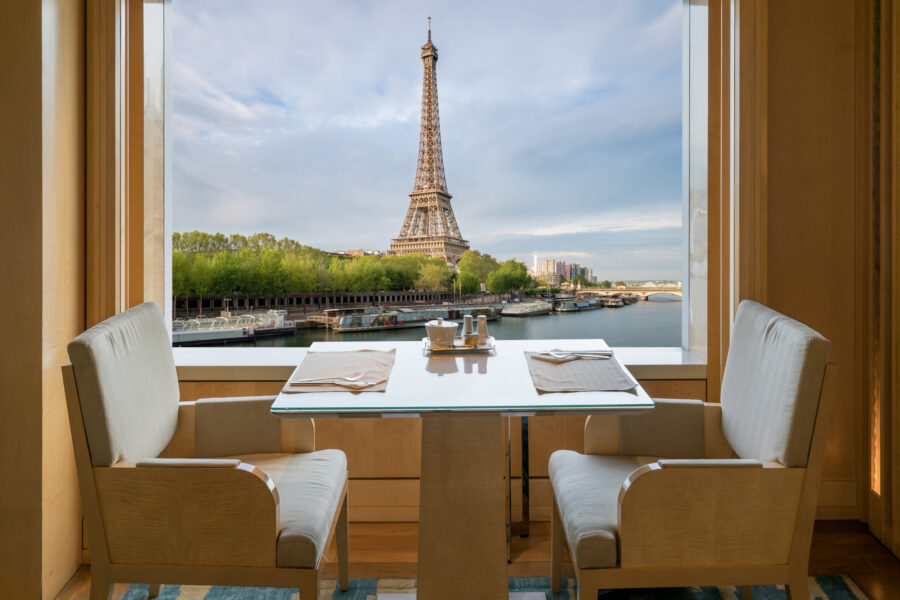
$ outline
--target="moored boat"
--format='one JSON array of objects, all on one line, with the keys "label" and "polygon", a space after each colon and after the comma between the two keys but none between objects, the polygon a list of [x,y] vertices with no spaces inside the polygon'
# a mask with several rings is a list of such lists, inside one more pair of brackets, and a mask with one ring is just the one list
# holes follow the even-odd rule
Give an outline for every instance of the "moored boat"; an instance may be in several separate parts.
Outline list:
[{"label": "moored boat", "polygon": [[552,310],[552,304],[548,302],[540,301],[514,304],[504,306],[501,312],[502,316],[524,317],[550,314]]},{"label": "moored boat", "polygon": [[579,310],[578,303],[574,301],[565,301],[557,304],[553,309],[557,312],[576,312]]},{"label": "moored boat", "polygon": [[496,320],[500,315],[502,310],[500,306],[466,305],[444,305],[442,306],[410,307],[397,307],[386,310],[380,309],[357,311],[347,314],[334,313],[327,315],[331,311],[326,311],[326,315],[331,317],[327,323],[336,332],[354,332],[423,327],[429,321],[441,318],[447,320],[463,319],[466,314],[475,317],[482,315],[486,316],[488,320]]},{"label": "moored boat", "polygon": [[286,311],[280,310],[270,310],[265,313],[255,314],[249,313],[235,316],[224,310],[219,317],[203,317],[191,319],[179,319],[172,322],[172,346],[203,345],[241,341],[263,336],[292,334],[296,327],[295,322],[285,319]]}]

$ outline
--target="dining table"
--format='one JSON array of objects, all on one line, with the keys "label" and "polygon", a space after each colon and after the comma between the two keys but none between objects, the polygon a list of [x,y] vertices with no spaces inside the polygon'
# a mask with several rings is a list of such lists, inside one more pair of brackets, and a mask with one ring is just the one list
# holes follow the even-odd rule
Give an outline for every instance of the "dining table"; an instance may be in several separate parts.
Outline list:
[{"label": "dining table", "polygon": [[286,418],[422,418],[417,590],[418,600],[491,599],[508,598],[507,551],[508,519],[506,478],[508,474],[506,454],[509,433],[505,417],[560,415],[627,414],[653,410],[654,402],[614,355],[602,360],[615,361],[634,385],[629,389],[616,391],[538,392],[533,381],[526,353],[563,349],[567,352],[609,350],[603,339],[497,340],[489,352],[460,351],[431,356],[422,341],[315,342],[308,352],[394,351],[394,362],[382,392],[357,389],[319,391],[314,385],[298,394],[286,386],[271,405],[272,414]]}]

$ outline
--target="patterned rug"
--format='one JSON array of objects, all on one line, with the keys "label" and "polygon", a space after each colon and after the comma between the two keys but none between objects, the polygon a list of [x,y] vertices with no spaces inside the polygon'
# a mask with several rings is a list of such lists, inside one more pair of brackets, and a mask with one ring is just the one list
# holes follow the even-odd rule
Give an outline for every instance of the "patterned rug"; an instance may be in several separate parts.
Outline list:
[{"label": "patterned rug", "polygon": [[[322,580],[318,600],[415,600],[415,579],[352,579],[349,591],[343,592],[336,589],[334,580]],[[297,590],[275,588],[255,588],[165,585],[160,593],[159,600],[298,600]],[[740,592],[734,587],[701,587],[646,590],[614,590],[600,593],[600,600],[741,600]],[[563,588],[559,594],[550,593],[550,578],[511,578],[509,582],[510,600],[575,600],[575,579],[563,579]],[[810,600],[867,600],[865,596],[848,576],[818,576],[810,578]],[[753,600],[785,600],[786,594],[783,586],[753,586]],[[137,584],[129,587],[121,600],[145,600],[149,586]]]}]

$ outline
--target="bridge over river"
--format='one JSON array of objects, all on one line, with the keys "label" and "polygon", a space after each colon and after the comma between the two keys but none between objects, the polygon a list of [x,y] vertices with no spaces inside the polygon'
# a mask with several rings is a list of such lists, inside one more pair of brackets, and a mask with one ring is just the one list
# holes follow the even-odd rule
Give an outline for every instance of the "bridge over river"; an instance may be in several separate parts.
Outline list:
[{"label": "bridge over river", "polygon": [[583,288],[574,292],[578,295],[601,295],[609,296],[618,294],[629,293],[640,295],[643,300],[647,300],[654,295],[671,295],[683,297],[682,288],[635,287],[629,288]]}]

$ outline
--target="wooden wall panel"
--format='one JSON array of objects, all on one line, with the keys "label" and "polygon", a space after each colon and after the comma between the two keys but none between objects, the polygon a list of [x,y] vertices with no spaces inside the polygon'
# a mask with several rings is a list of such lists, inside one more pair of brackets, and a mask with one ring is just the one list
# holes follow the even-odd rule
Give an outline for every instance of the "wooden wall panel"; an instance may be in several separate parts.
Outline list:
[{"label": "wooden wall panel", "polygon": [[0,309],[6,342],[0,346],[0,475],[5,483],[0,497],[0,590],[10,598],[36,599],[40,597],[41,575],[41,388],[42,250],[41,191],[42,187],[41,92],[41,2],[33,0],[25,2],[0,2],[0,138],[0,202],[3,216],[0,220],[0,287]]},{"label": "wooden wall panel", "polygon": [[316,419],[316,447],[320,449],[329,448],[340,448],[347,454],[350,478],[418,478],[420,472],[421,420],[417,418],[359,419]]},{"label": "wooden wall panel", "polygon": [[66,344],[84,329],[84,199],[84,150],[85,138],[84,115],[84,27],[85,21],[84,2],[80,0],[46,0],[43,4],[43,115],[42,264],[42,357],[42,466],[42,598],[54,598],[81,564],[81,505],[60,366],[68,360]]},{"label": "wooden wall panel", "polygon": [[650,396],[654,398],[693,399],[707,401],[707,387],[706,380],[642,380],[641,385]]},{"label": "wooden wall panel", "polygon": [[[768,2],[766,122],[761,124],[767,134],[767,176],[765,206],[766,239],[765,282],[768,305],[813,327],[832,341],[831,361],[835,366],[835,407],[827,446],[820,506],[833,517],[854,518],[859,516],[857,502],[843,494],[830,498],[828,490],[842,488],[836,483],[856,481],[857,403],[864,400],[860,396],[859,365],[862,349],[857,347],[855,312],[861,297],[855,292],[859,271],[856,247],[858,203],[867,201],[858,195],[856,157],[866,139],[858,137],[857,104],[858,59],[855,46],[865,41],[858,39],[856,3],[832,1],[812,4],[804,2]],[[835,294],[835,285],[847,286],[848,294]]]},{"label": "wooden wall panel", "polygon": [[50,0],[25,0],[0,3],[0,159],[0,198],[3,216],[0,220],[0,288],[5,291],[0,301],[5,333],[15,342],[4,344],[0,356],[0,470],[7,491],[0,496],[0,587],[3,597],[29,599],[53,598],[80,565],[80,508],[59,366],[65,359],[65,344],[82,329],[84,318],[83,289],[84,123],[84,4],[80,1]]}]

